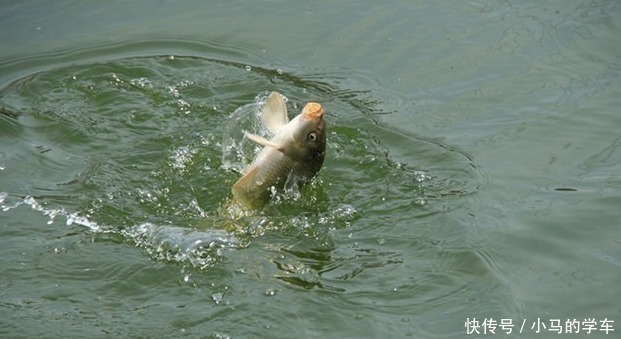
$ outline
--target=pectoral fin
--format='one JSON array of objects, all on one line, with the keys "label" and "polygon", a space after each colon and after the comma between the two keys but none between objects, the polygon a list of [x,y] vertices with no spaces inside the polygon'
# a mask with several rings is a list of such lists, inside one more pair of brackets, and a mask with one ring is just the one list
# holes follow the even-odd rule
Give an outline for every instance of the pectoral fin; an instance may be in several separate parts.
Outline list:
[{"label": "pectoral fin", "polygon": [[261,118],[266,127],[274,134],[278,132],[282,126],[286,125],[289,121],[286,105],[281,94],[277,92],[272,92],[267,99],[263,105],[261,109]]},{"label": "pectoral fin", "polygon": [[284,152],[284,146],[278,144],[268,140],[260,136],[253,134],[249,133],[245,133],[245,137],[250,140],[260,145],[273,148],[281,152]]}]

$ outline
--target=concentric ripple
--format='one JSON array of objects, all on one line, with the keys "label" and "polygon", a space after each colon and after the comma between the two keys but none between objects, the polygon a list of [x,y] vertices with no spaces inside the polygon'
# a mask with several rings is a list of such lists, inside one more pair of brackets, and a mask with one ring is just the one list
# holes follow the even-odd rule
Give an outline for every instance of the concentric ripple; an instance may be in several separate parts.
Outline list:
[{"label": "concentric ripple", "polygon": [[[476,251],[469,249],[473,229],[463,228],[461,209],[477,191],[483,180],[474,160],[465,152],[440,141],[386,128],[377,123],[389,112],[365,87],[365,75],[356,74],[345,82],[346,71],[296,74],[238,63],[197,57],[154,56],[70,66],[37,73],[12,83],[0,91],[1,114],[2,142],[18,142],[18,151],[1,155],[2,173],[16,183],[3,189],[0,201],[4,214],[26,205],[48,217],[50,224],[64,224],[89,232],[111,234],[144,251],[153,260],[181,265],[186,269],[199,272],[218,268],[242,273],[247,278],[269,276],[288,287],[371,296],[374,292],[350,285],[353,280],[371,286],[376,284],[370,275],[408,267],[415,271],[409,280],[394,283],[393,289],[427,291],[427,298],[450,298],[467,286],[480,284],[478,278],[462,271],[455,263],[462,258],[477,262]],[[324,169],[301,192],[276,196],[262,212],[240,218],[226,213],[229,190],[256,149],[243,149],[230,115],[250,112],[272,89],[287,95],[290,114],[296,114],[306,101],[321,101],[327,111],[328,147]],[[227,303],[228,294],[220,290],[214,292],[218,303]],[[232,152],[223,156],[223,131],[227,131],[224,148]],[[462,255],[444,255],[448,247]],[[266,287],[267,295],[278,290]],[[336,87],[344,82],[349,88]],[[413,252],[403,252],[412,245]]]}]

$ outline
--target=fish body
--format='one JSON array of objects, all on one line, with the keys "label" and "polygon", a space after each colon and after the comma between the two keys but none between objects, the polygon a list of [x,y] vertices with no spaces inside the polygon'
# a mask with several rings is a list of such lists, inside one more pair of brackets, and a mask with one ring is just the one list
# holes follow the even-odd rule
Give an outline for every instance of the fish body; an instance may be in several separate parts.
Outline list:
[{"label": "fish body", "polygon": [[263,105],[260,112],[263,123],[273,134],[271,141],[256,135],[246,133],[246,138],[264,146],[253,162],[248,166],[243,175],[232,187],[232,193],[235,201],[247,208],[255,210],[263,207],[270,199],[274,191],[281,190],[288,180],[307,180],[313,177],[321,168],[324,160],[325,152],[326,126],[323,117],[323,108],[319,103],[311,102],[307,103],[300,114],[290,121],[287,115],[287,110],[282,95],[276,92],[272,92]]}]

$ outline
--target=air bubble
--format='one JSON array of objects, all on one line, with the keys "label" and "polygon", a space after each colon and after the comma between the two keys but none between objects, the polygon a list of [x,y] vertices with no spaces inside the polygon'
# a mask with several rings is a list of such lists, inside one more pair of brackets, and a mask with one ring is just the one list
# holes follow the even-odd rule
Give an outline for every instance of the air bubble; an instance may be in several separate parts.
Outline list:
[{"label": "air bubble", "polygon": [[222,302],[223,298],[223,293],[215,293],[211,296],[212,299],[216,304],[220,304]]},{"label": "air bubble", "polygon": [[414,174],[415,180],[419,183],[421,183],[429,179],[429,175],[423,171],[416,171]]},{"label": "air bubble", "polygon": [[424,206],[428,203],[428,199],[425,197],[418,197],[414,202],[415,204],[420,206]]}]

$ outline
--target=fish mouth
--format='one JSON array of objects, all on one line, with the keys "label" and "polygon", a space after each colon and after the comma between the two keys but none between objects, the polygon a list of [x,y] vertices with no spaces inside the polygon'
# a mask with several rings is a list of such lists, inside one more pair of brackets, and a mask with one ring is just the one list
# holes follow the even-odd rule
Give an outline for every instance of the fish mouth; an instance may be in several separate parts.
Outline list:
[{"label": "fish mouth", "polygon": [[321,119],[323,115],[324,111],[322,105],[318,103],[314,102],[308,102],[303,109],[302,113],[305,120],[310,120]]}]

